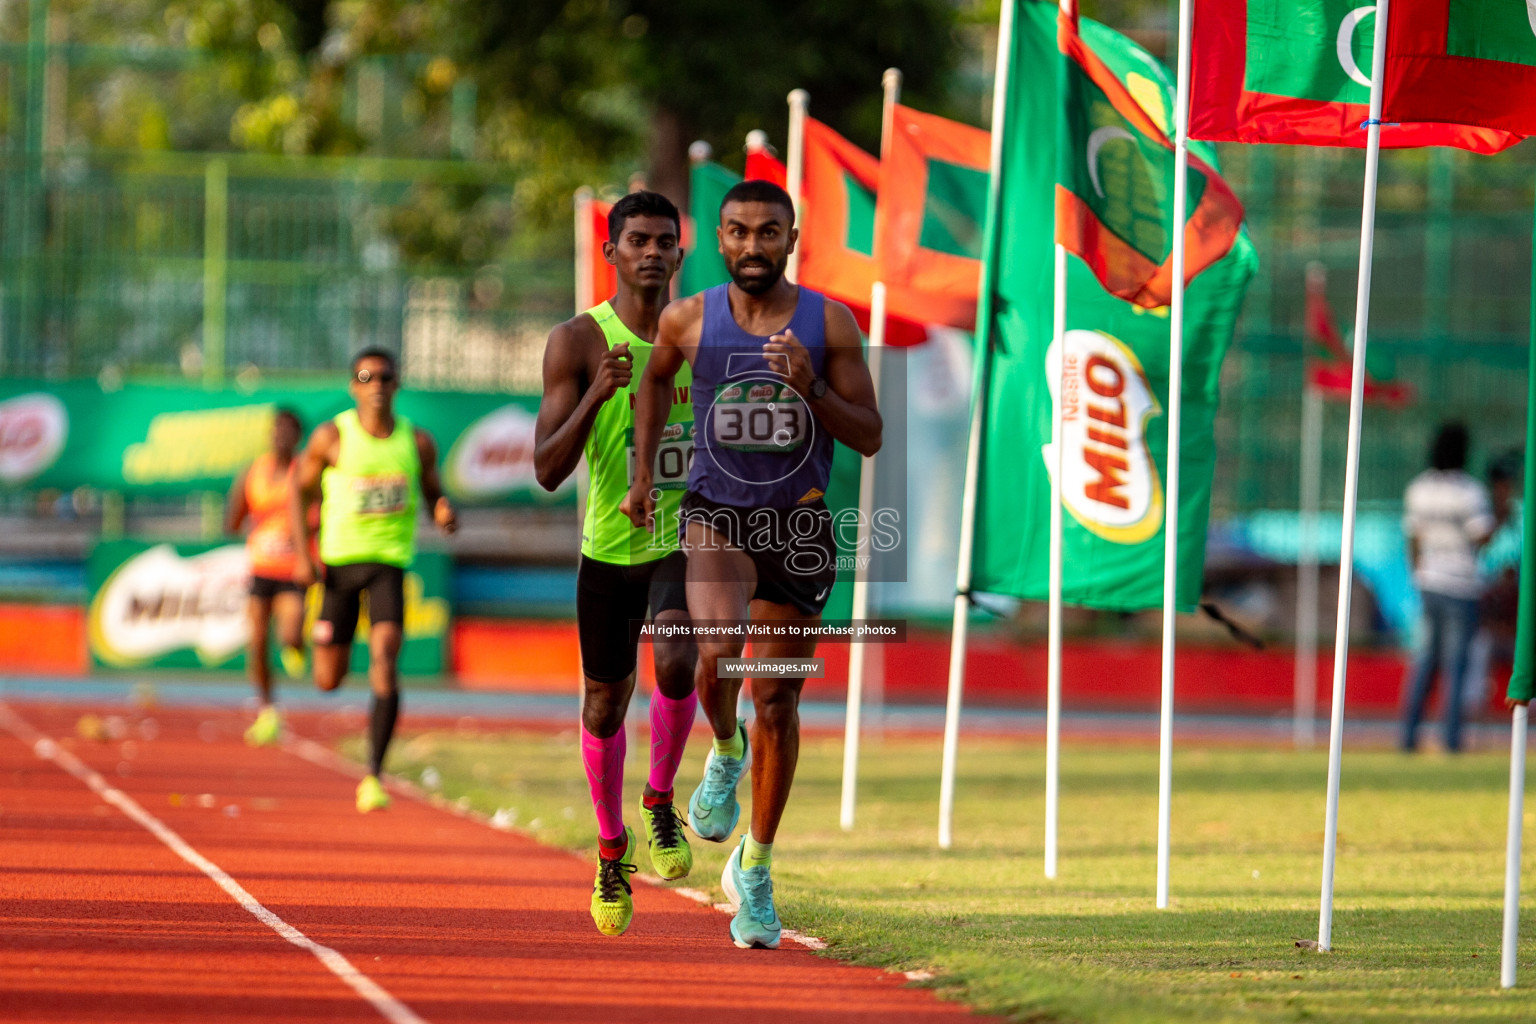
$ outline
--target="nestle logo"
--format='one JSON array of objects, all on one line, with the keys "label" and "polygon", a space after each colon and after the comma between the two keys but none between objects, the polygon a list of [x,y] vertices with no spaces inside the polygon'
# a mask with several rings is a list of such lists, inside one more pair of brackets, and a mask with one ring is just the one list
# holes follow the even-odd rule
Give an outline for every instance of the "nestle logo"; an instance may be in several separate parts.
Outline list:
[{"label": "nestle logo", "polygon": [[[1062,405],[1063,473],[1063,500],[1075,518],[1096,535],[1118,543],[1133,544],[1147,540],[1160,528],[1163,506],[1162,483],[1146,439],[1146,420],[1163,412],[1136,354],[1116,338],[1099,331],[1075,330],[1066,333],[1063,353],[1053,342],[1045,365],[1053,398]],[[1047,464],[1054,471],[1054,457]]]}]

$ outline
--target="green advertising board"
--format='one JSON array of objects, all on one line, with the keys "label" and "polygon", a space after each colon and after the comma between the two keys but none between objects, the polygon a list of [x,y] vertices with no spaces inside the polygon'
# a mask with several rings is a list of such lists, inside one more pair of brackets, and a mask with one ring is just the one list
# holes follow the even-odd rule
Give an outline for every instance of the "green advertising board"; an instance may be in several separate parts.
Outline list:
[{"label": "green advertising board", "polygon": [[[87,618],[88,645],[93,666],[113,668],[148,667],[242,669],[248,633],[247,601],[249,565],[243,543],[177,544],[128,540],[97,543],[87,562],[90,597]],[[450,614],[448,597],[450,557],[438,552],[419,552],[406,576],[406,607],[400,669],[406,675],[436,675],[444,671]],[[365,619],[353,649],[352,670],[363,673],[367,666]],[[306,637],[318,611],[321,587],[316,586],[306,596]]]},{"label": "green advertising board", "polygon": [[[344,389],[206,390],[192,387],[133,384],[108,391],[95,381],[44,381],[0,380],[0,488],[73,488],[84,486],[130,494],[173,494],[226,489],[241,469],[269,446],[273,413],[282,406],[295,410],[308,430],[352,405]],[[574,502],[572,482],[550,495],[538,486],[533,474],[534,427],[539,395],[405,391],[396,400],[399,413],[432,433],[438,445],[444,488],[461,504],[541,504]]]}]

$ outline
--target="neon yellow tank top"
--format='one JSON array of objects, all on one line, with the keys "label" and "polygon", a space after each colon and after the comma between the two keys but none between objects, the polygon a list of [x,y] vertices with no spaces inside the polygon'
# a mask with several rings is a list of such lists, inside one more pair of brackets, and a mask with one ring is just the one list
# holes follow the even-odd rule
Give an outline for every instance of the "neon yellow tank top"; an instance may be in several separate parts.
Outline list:
[{"label": "neon yellow tank top", "polygon": [[608,301],[587,311],[601,328],[609,347],[628,341],[634,361],[631,382],[626,389],[615,393],[598,411],[584,448],[590,475],[581,549],[587,557],[609,563],[629,565],[655,561],[677,549],[678,510],[686,485],[694,447],[690,368],[685,363],[675,378],[673,402],[658,451],[654,475],[655,487],[662,492],[655,511],[656,533],[635,528],[618,507],[632,483],[634,462],[634,411],[637,391],[653,345],[636,336],[620,319]]},{"label": "neon yellow tank top", "polygon": [[413,426],[406,418],[396,415],[393,434],[386,438],[376,438],[363,427],[355,410],[348,410],[334,417],[340,436],[337,466],[324,468],[321,478],[322,496],[319,550],[322,563],[333,565],[373,562],[407,568],[414,557],[420,467]]}]

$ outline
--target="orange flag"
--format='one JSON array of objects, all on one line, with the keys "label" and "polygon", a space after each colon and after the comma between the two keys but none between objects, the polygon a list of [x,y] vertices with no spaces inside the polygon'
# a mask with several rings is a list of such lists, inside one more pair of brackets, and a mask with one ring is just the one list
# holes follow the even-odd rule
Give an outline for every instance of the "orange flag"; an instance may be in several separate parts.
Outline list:
[{"label": "orange flag", "polygon": [[[880,176],[879,160],[862,150],[819,121],[807,117],[805,127],[799,243],[799,282],[850,305],[863,330],[868,331],[871,290],[879,272],[874,253],[874,219]],[[887,317],[886,344],[909,345],[926,339],[926,329],[896,313]]]},{"label": "orange flag", "polygon": [[981,242],[985,217],[990,155],[990,134],[983,130],[899,105],[895,106],[887,165],[880,174],[877,218],[879,222],[879,272],[887,288],[889,312],[919,322],[944,324],[969,330],[974,329],[981,267]]}]

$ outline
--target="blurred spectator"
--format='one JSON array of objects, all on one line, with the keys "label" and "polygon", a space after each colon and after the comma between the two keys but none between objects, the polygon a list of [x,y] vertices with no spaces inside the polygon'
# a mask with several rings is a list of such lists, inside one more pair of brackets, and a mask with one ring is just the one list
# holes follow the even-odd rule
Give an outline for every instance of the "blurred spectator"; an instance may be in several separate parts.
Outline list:
[{"label": "blurred spectator", "polygon": [[1517,620],[1519,588],[1519,568],[1523,547],[1523,516],[1521,500],[1515,496],[1520,459],[1513,454],[1492,462],[1488,475],[1492,511],[1496,524],[1494,532],[1479,554],[1479,567],[1486,587],[1479,602],[1479,626],[1470,648],[1465,690],[1464,710],[1469,714],[1476,714],[1487,709],[1489,691],[1496,686],[1495,673],[1505,673],[1512,664]]},{"label": "blurred spectator", "polygon": [[1478,551],[1497,527],[1486,488],[1465,471],[1469,444],[1467,429],[1460,423],[1446,423],[1438,429],[1430,450],[1430,468],[1416,476],[1406,489],[1404,523],[1414,581],[1421,594],[1423,609],[1418,648],[1407,680],[1401,749],[1412,752],[1417,746],[1417,732],[1438,667],[1443,681],[1442,721],[1445,750],[1453,753],[1461,749],[1462,695],[1472,637],[1477,629],[1478,603],[1484,588],[1477,560]]}]

